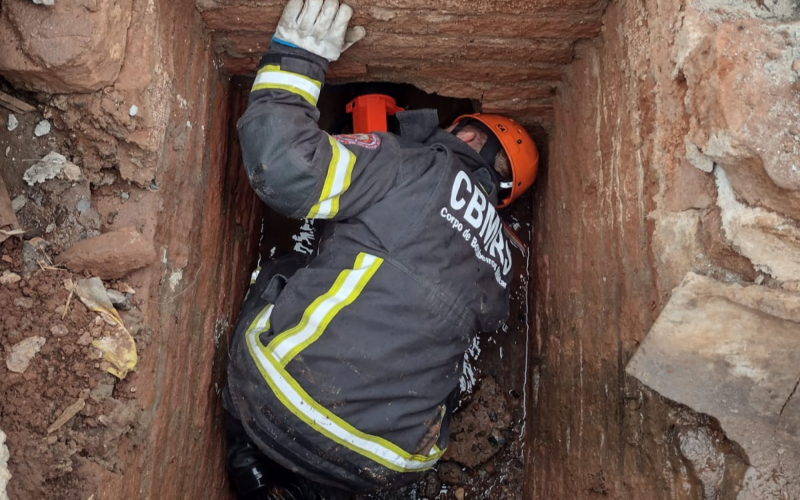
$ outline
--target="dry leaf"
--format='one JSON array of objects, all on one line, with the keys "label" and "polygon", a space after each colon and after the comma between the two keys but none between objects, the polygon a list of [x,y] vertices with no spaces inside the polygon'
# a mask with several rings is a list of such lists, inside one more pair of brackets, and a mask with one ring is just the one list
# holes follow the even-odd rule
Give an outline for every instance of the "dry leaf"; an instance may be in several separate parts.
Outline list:
[{"label": "dry leaf", "polygon": [[83,303],[91,310],[97,312],[105,323],[113,327],[104,331],[108,335],[91,343],[93,346],[103,352],[104,359],[111,364],[107,371],[120,379],[124,379],[128,372],[135,368],[138,359],[134,340],[125,327],[119,314],[113,306],[101,279],[95,278],[78,280],[74,287],[75,292]]},{"label": "dry leaf", "polygon": [[12,206],[11,200],[2,178],[0,178],[0,243],[6,240],[10,235],[6,234],[20,229],[18,221]]}]

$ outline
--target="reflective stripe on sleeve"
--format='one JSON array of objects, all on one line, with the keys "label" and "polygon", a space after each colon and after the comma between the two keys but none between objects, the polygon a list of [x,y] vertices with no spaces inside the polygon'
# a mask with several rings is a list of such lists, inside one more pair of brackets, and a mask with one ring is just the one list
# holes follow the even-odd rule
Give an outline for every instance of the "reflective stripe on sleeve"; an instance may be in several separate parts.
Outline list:
[{"label": "reflective stripe on sleeve", "polygon": [[258,71],[252,90],[275,89],[285,90],[300,95],[313,106],[317,105],[321,89],[321,82],[297,73],[281,70],[280,66],[274,65],[266,65]]},{"label": "reflective stripe on sleeve", "polygon": [[329,136],[329,140],[332,150],[332,156],[319,202],[312,207],[306,218],[315,218],[330,219],[339,213],[339,196],[349,188],[353,169],[356,159],[354,154],[348,149],[333,138]]},{"label": "reflective stripe on sleeve", "polygon": [[378,269],[384,260],[365,253],[360,253],[353,268],[342,271],[328,292],[318,298],[306,309],[300,322],[294,327],[282,333],[269,343],[268,349],[272,352],[275,358],[282,366],[286,366],[297,354],[320,337],[332,319],[345,307],[355,300]]}]

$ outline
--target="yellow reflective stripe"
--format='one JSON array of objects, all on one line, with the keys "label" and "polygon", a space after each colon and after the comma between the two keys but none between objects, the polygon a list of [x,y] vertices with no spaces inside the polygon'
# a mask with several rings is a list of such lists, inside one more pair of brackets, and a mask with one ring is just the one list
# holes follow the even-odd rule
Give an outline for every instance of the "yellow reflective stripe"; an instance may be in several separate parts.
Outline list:
[{"label": "yellow reflective stripe", "polygon": [[353,168],[356,160],[355,155],[332,137],[328,136],[332,151],[332,156],[320,197],[320,201],[311,208],[306,218],[319,218],[330,219],[339,213],[339,197],[350,187]]},{"label": "yellow reflective stripe", "polygon": [[353,269],[343,270],[339,275],[330,289],[323,295],[319,297],[306,309],[300,322],[294,327],[282,333],[269,343],[268,349],[284,367],[300,352],[320,337],[331,321],[342,309],[352,303],[359,295],[383,262],[383,259],[364,253],[360,253],[357,258]]},{"label": "yellow reflective stripe", "polygon": [[252,321],[246,332],[246,336],[248,336],[252,333],[258,335],[267,331],[270,327],[270,319],[273,307],[271,304],[267,304]]},{"label": "yellow reflective stripe", "polygon": [[321,82],[300,74],[282,70],[278,65],[267,65],[259,70],[253,85],[252,91],[267,89],[276,89],[285,90],[299,95],[309,102],[311,105],[316,106],[318,101],[321,89]]},{"label": "yellow reflective stripe", "polygon": [[429,456],[416,455],[406,452],[394,444],[382,438],[366,434],[356,429],[314,401],[288,373],[272,355],[268,348],[261,343],[257,330],[252,329],[247,332],[247,343],[249,351],[262,375],[276,396],[286,408],[301,420],[321,434],[356,453],[397,472],[419,471],[429,469],[444,452],[434,445]]},{"label": "yellow reflective stripe", "polygon": [[310,77],[297,73],[290,72],[282,69],[279,65],[266,65],[258,71],[257,76],[264,73],[270,72],[274,72],[287,73],[294,76],[305,80],[314,86],[318,89],[321,89],[321,82]]}]

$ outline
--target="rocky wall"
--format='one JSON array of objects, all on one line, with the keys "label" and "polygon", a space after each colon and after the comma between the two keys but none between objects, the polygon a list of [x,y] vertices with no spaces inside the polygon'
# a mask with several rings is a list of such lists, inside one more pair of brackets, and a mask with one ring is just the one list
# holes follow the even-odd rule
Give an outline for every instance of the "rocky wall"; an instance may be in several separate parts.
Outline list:
[{"label": "rocky wall", "polygon": [[[479,100],[487,111],[507,113],[525,124],[552,124],[554,91],[561,78],[561,68],[572,61],[574,41],[596,37],[607,0],[517,0],[466,2],[452,1],[431,3],[417,0],[353,0],[348,2],[354,9],[354,22],[366,27],[366,38],[343,54],[341,59],[330,66],[328,82],[377,81],[410,83],[426,91],[446,96]],[[281,0],[255,2],[247,0],[197,0],[198,7],[212,32],[213,43],[225,70],[233,74],[252,74],[259,58],[268,45],[284,4]]]},{"label": "rocky wall", "polygon": [[[116,469],[90,463],[75,470],[75,499],[86,493],[98,500],[109,498],[203,498],[212,491],[224,497],[228,490],[224,472],[219,399],[227,336],[235,320],[258,244],[261,208],[234,156],[238,146],[231,122],[231,107],[242,103],[229,100],[228,81],[221,79],[203,22],[193,1],[133,0],[129,2],[56,2],[55,6],[32,5],[28,0],[7,0],[0,7],[0,27],[14,25],[3,36],[13,36],[27,59],[0,58],[0,74],[22,89],[33,91],[41,111],[54,125],[51,146],[75,163],[91,183],[91,206],[98,216],[100,232],[106,233],[133,226],[156,250],[158,260],[124,278],[138,291],[133,300],[142,320],[134,335],[140,352],[137,369],[115,385],[114,392],[127,394],[142,409],[133,431],[121,437]],[[18,34],[20,18],[15,13],[34,9],[39,18],[78,16],[90,25],[85,34],[60,39],[66,46],[73,42],[75,57],[64,61],[31,59],[26,37]],[[103,57],[103,49],[115,71],[104,71],[102,78],[82,67],[100,64],[80,57]],[[118,17],[128,20],[114,29],[114,43],[99,29]],[[81,265],[87,274],[97,274],[99,269],[87,254]],[[49,238],[43,228],[24,227]],[[23,211],[37,207],[32,202],[18,214],[26,222]],[[11,446],[10,470],[14,474],[14,450]],[[80,414],[70,426],[84,426]],[[232,149],[233,164],[225,163]],[[30,484],[16,491],[35,490]],[[114,58],[120,49],[125,57]]]},{"label": "rocky wall", "polygon": [[[537,236],[531,293],[535,311],[531,387],[533,406],[529,422],[526,498],[621,498],[675,499],[792,498],[797,480],[786,446],[796,447],[796,435],[779,447],[770,434],[738,443],[727,436],[731,420],[746,412],[728,405],[724,416],[694,412],[700,407],[670,391],[670,401],[625,373],[626,366],[686,273],[693,271],[727,284],[757,284],[747,292],[769,296],[769,287],[791,295],[797,293],[797,256],[796,165],[800,145],[792,125],[798,121],[797,5],[791,2],[683,1],[615,1],[606,12],[600,38],[580,44],[557,97],[549,167],[539,180],[532,214]],[[731,349],[718,366],[729,368],[715,375],[736,387],[747,386],[753,396],[769,394],[786,412],[793,407],[791,389],[773,394],[764,377],[754,382]],[[717,315],[725,332],[753,326],[730,313]],[[755,409],[774,429],[783,428],[776,404]],[[691,324],[686,327],[722,351],[725,337],[714,339],[712,329]],[[782,317],[762,319],[761,327],[800,332]],[[715,378],[701,373],[691,379],[701,392]],[[783,365],[782,380],[796,381],[800,374]],[[763,306],[774,315],[781,308]],[[697,300],[685,299],[693,307],[700,307]]]}]

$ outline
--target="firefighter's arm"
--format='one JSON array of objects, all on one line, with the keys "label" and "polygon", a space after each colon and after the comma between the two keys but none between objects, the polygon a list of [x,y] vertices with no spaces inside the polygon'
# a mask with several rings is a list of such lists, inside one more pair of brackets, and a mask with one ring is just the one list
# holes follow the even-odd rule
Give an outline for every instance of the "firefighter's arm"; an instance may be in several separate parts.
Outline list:
[{"label": "firefighter's arm", "polygon": [[[329,5],[335,5],[338,11],[330,28],[342,32],[335,43],[310,43],[300,34],[291,35],[286,18],[293,19],[302,0],[293,0],[287,7],[275,38],[260,63],[246,112],[238,124],[244,163],[252,185],[264,202],[277,211],[289,217],[345,218],[362,210],[382,197],[393,184],[400,156],[399,148],[392,138],[372,136],[361,143],[357,141],[338,141],[318,128],[319,112],[316,107],[329,58],[338,58],[338,50],[346,46],[345,26],[351,12],[348,6],[343,27],[341,18],[344,5],[340,9],[336,0],[327,0],[314,15],[311,3],[321,4],[321,0],[307,0],[303,9],[312,8],[311,12],[317,23],[325,16]],[[303,25],[304,9],[297,23]]]}]

